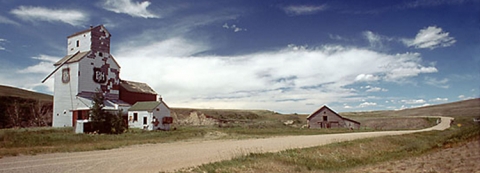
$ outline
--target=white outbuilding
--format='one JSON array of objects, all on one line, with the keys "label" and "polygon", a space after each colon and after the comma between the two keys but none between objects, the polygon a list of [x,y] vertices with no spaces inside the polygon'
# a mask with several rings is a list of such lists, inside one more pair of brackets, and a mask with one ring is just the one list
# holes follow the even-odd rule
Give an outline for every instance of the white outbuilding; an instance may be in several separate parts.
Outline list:
[{"label": "white outbuilding", "polygon": [[128,122],[129,128],[138,128],[146,130],[170,130],[170,126],[173,121],[173,119],[170,114],[170,110],[168,106],[160,99],[160,101],[146,101],[136,102],[128,111]]}]

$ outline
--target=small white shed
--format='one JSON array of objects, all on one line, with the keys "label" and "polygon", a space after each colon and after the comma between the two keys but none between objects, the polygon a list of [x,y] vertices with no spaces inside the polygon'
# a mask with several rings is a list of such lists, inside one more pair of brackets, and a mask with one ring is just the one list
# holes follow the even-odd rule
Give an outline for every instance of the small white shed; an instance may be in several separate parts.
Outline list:
[{"label": "small white shed", "polygon": [[170,114],[170,110],[168,106],[161,100],[159,101],[149,101],[137,102],[129,109],[128,114],[128,122],[129,128],[138,128],[146,130],[170,130],[170,125],[172,124],[173,120]]}]

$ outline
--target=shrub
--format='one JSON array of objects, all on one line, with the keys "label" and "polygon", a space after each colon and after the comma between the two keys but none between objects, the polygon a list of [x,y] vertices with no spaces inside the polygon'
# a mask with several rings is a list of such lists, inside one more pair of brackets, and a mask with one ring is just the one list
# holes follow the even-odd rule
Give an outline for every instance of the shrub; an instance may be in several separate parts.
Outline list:
[{"label": "shrub", "polygon": [[126,131],[126,125],[123,121],[122,117],[122,113],[121,111],[115,112],[110,112],[106,111],[103,109],[105,105],[104,104],[105,98],[104,94],[100,91],[98,91],[94,96],[93,101],[93,105],[90,110],[92,123],[91,124],[92,130],[97,132],[99,133],[116,134],[120,134]]}]

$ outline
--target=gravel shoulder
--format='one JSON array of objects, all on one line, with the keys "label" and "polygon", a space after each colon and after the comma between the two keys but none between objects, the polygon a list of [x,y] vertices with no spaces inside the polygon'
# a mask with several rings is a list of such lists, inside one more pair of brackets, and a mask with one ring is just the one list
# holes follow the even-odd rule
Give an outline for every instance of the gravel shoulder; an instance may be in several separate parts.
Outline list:
[{"label": "gravel shoulder", "polygon": [[30,156],[7,157],[0,159],[0,172],[149,172],[172,171],[188,167],[197,166],[206,163],[224,160],[245,154],[252,153],[274,152],[294,148],[301,148],[324,145],[332,143],[363,138],[391,135],[398,135],[433,130],[443,130],[449,127],[451,118],[447,117],[442,117],[442,122],[434,127],[418,130],[395,131],[370,132],[337,134],[292,136],[288,136],[258,139],[232,140],[217,140],[165,143],[157,144],[140,145],[109,150],[68,153],[59,153]]}]

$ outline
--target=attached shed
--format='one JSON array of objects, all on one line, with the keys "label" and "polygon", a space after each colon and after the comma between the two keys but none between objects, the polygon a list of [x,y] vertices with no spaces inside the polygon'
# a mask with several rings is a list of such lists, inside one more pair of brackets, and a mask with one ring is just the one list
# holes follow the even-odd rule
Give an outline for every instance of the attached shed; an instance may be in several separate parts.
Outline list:
[{"label": "attached shed", "polygon": [[309,128],[340,128],[359,129],[360,127],[360,122],[358,122],[354,120],[343,117],[338,114],[326,106],[324,106],[314,112],[307,117],[307,124]]},{"label": "attached shed", "polygon": [[170,110],[168,106],[161,100],[159,101],[151,101],[137,102],[129,109],[128,114],[128,122],[129,128],[138,128],[146,130],[170,130],[170,125],[172,124],[173,120],[170,114]]}]

